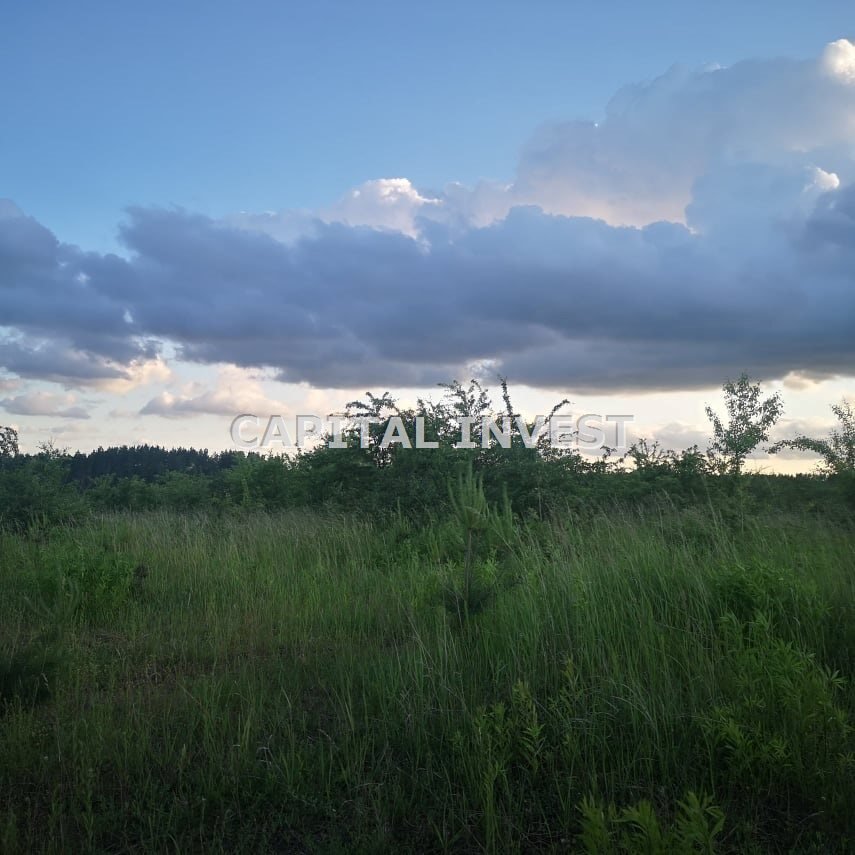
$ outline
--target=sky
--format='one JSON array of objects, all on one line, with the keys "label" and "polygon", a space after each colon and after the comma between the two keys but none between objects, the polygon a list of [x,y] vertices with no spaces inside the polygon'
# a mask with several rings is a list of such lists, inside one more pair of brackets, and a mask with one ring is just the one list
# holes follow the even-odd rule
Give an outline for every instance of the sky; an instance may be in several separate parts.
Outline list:
[{"label": "sky", "polygon": [[[786,409],[777,436],[828,430],[831,403],[855,394],[855,29],[848,4],[488,2],[415,4],[383,2],[36,3],[6,10],[0,40],[0,424],[15,425],[27,450],[49,439],[72,449],[141,442],[228,449],[231,417],[240,413],[332,412],[364,391],[392,391],[408,402],[451,379],[508,377],[519,403],[532,415],[566,396],[576,411],[635,414],[634,432],[677,448],[708,441],[704,404],[720,405],[720,383],[745,371],[784,396]],[[809,470],[811,459],[758,459],[756,466]]]}]

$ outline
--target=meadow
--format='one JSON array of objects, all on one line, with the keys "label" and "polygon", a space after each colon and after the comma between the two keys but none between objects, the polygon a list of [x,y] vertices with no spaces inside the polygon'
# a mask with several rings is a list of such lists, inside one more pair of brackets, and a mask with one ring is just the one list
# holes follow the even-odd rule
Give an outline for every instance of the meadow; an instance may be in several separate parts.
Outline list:
[{"label": "meadow", "polygon": [[0,637],[0,852],[583,852],[587,853],[842,852],[855,850],[855,667],[855,538],[851,520],[778,510],[723,515],[712,505],[678,506],[663,498],[644,506],[515,516],[471,479],[459,481],[452,507],[420,521],[395,512],[381,517],[310,509],[116,512],[90,515],[83,523],[0,533],[3,616]]}]

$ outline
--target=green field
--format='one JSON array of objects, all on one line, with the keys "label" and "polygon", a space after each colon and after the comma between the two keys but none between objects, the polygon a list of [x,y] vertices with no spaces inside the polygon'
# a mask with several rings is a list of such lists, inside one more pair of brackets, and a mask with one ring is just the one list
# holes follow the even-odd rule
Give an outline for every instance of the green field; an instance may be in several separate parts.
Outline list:
[{"label": "green field", "polygon": [[375,521],[318,512],[181,514],[160,512],[93,517],[80,526],[0,535],[3,611],[0,633],[0,852],[218,852],[842,852],[855,850],[855,688],[855,538],[850,524],[781,513],[723,520],[710,508],[677,510],[665,503],[644,512],[617,511],[522,520],[496,510],[461,511],[416,524],[396,515]]}]

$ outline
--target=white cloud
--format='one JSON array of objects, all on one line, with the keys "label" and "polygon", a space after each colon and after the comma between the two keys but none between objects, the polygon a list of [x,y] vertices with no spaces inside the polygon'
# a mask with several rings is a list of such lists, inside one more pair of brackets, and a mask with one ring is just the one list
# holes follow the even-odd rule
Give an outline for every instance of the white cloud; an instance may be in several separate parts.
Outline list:
[{"label": "white cloud", "polygon": [[286,210],[275,212],[271,211],[255,214],[244,212],[229,217],[228,221],[242,228],[264,232],[287,244],[292,244],[301,238],[315,236],[320,223],[338,223],[352,227],[368,227],[380,230],[390,230],[416,237],[419,231],[417,220],[432,209],[439,212],[444,204],[442,199],[422,194],[407,178],[382,178],[368,181],[349,191],[331,205],[313,212]]},{"label": "white cloud", "polygon": [[153,359],[134,360],[127,365],[123,376],[113,379],[101,380],[94,384],[100,389],[117,394],[126,394],[132,390],[156,384],[164,384],[170,382],[174,376],[172,370],[162,357],[152,358]]},{"label": "white cloud", "polygon": [[165,390],[147,402],[140,411],[140,415],[157,415],[169,418],[181,418],[203,414],[233,417],[242,413],[265,415],[281,414],[288,411],[288,404],[268,396],[259,380],[254,378],[251,372],[233,367],[227,366],[220,369],[215,388],[210,389],[197,382],[187,384],[178,394]]},{"label": "white cloud", "polygon": [[395,230],[411,236],[417,236],[416,218],[422,213],[423,209],[440,206],[443,200],[422,195],[407,178],[384,178],[366,182],[349,192],[330,208],[320,213],[320,218],[326,222],[339,222],[352,226],[368,226]]},{"label": "white cloud", "polygon": [[74,419],[86,419],[90,418],[89,410],[80,404],[75,396],[71,394],[62,395],[41,391],[37,391],[8,398],[0,399],[0,407],[9,413],[32,416],[55,416]]},{"label": "white cloud", "polygon": [[815,166],[810,168],[810,180],[804,191],[807,192],[815,188],[822,192],[826,192],[838,189],[841,183],[837,173],[829,172]]},{"label": "white cloud", "polygon": [[840,39],[827,45],[823,53],[821,61],[822,67],[828,75],[846,84],[855,84],[855,43],[847,39]]}]

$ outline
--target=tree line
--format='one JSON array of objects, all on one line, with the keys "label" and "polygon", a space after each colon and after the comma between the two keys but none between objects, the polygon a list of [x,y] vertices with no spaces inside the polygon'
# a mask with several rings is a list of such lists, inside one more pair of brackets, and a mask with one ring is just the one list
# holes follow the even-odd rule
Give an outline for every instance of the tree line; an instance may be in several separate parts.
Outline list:
[{"label": "tree line", "polygon": [[[449,506],[449,485],[467,468],[479,474],[490,502],[505,503],[516,513],[543,515],[563,510],[578,512],[612,503],[633,503],[664,497],[679,504],[713,502],[727,509],[767,505],[783,508],[813,508],[831,513],[849,513],[855,504],[855,413],[847,400],[831,406],[838,423],[827,438],[797,437],[768,446],[770,432],[784,411],[780,394],[764,395],[760,385],[744,375],[723,385],[724,412],[706,408],[712,434],[708,447],[676,451],[641,438],[621,454],[606,446],[598,456],[584,455],[574,447],[555,447],[543,431],[534,445],[514,425],[526,425],[530,436],[536,425],[519,419],[506,381],[501,379],[498,403],[478,381],[445,383],[440,401],[418,399],[414,407],[404,409],[390,394],[370,394],[346,405],[345,448],[331,448],[324,444],[288,455],[123,445],[72,454],[47,443],[35,454],[20,454],[17,432],[9,427],[0,428],[0,525],[19,528],[74,520],[94,511],[169,509],[327,507],[373,513],[433,514]],[[788,448],[814,453],[821,459],[816,474],[804,476],[744,474],[746,459],[763,446],[773,454]],[[391,419],[398,419],[412,437],[417,417],[426,439],[437,444],[431,451],[403,450],[400,444],[383,443]],[[510,448],[504,447],[492,436],[481,437],[483,418],[506,419],[511,428]],[[456,448],[462,419],[469,419],[474,449]],[[369,419],[366,441],[361,442],[359,420]],[[560,401],[550,412],[550,419],[568,402]]]}]

